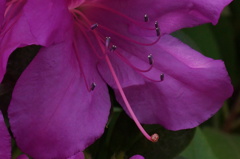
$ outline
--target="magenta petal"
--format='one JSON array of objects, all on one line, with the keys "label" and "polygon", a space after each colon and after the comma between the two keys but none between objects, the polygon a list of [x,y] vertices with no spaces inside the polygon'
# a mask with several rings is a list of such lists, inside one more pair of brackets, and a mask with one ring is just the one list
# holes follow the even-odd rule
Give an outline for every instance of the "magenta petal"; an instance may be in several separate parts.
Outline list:
[{"label": "magenta petal", "polygon": [[135,155],[130,158],[128,159],[144,159],[144,157],[140,155]]},{"label": "magenta petal", "polygon": [[[7,61],[9,56],[16,48],[34,44],[46,46],[52,43],[62,41],[66,38],[65,36],[69,34],[69,24],[72,19],[67,8],[66,1],[64,0],[60,0],[56,2],[47,0],[20,0],[18,1],[12,1],[13,3],[12,7],[9,8],[4,19],[3,26],[0,37],[0,51],[1,49],[0,58],[0,81],[1,81],[5,72],[6,68]],[[64,19],[64,24],[62,20],[62,19]]]},{"label": "magenta petal", "polygon": [[[1,28],[3,19],[4,18],[5,6],[6,0],[0,0],[0,28]],[[0,29],[0,30],[1,30],[1,29]]]},{"label": "magenta petal", "polygon": [[84,154],[83,152],[80,152],[75,155],[67,159],[85,159]]},{"label": "magenta petal", "polygon": [[10,159],[11,157],[11,139],[6,126],[1,112],[0,110],[0,158],[3,159]]},{"label": "magenta petal", "polygon": [[[219,0],[215,1],[203,0],[188,0],[174,1],[173,3],[168,0],[127,0],[124,1],[120,0],[103,0],[98,3],[103,4],[112,9],[120,11],[128,16],[138,20],[143,21],[144,14],[148,14],[152,26],[154,21],[158,20],[162,33],[170,33],[179,29],[187,27],[191,27],[205,23],[210,23],[216,24],[219,18],[220,14],[225,6],[229,4],[233,0]],[[118,15],[112,13],[110,16],[114,16],[118,19]],[[118,23],[115,24],[118,25]]]},{"label": "magenta petal", "polygon": [[46,48],[42,48],[27,69],[22,74],[15,87],[11,103],[9,107],[9,116],[11,128],[18,145],[22,151],[34,158],[40,159],[59,158],[68,157],[73,155],[77,152],[82,151],[91,144],[103,133],[108,117],[110,106],[110,101],[106,85],[99,76],[93,62],[85,56],[82,64],[86,64],[85,71],[92,75],[87,80],[87,82],[96,82],[97,86],[92,92],[88,92],[80,70],[78,61],[70,40],[66,40],[66,42],[57,44]]},{"label": "magenta petal", "polygon": [[[145,51],[153,53],[154,67],[151,71],[143,74],[147,77],[156,80],[160,79],[160,74],[165,73],[165,78],[163,82],[153,82],[150,80],[146,79],[144,84],[139,83],[139,85],[135,84],[131,86],[123,87],[129,101],[140,122],[148,124],[159,124],[168,129],[175,130],[190,128],[197,126],[210,117],[220,109],[226,99],[232,95],[233,89],[223,62],[219,60],[214,60],[206,57],[182,43],[178,40],[170,36],[163,36],[158,44],[154,47],[142,49],[142,53],[138,55],[143,55]],[[141,68],[149,66],[146,59],[142,60],[145,57],[136,57],[129,55],[129,59],[131,63]],[[128,77],[127,79],[131,80],[131,76],[133,76],[132,80],[136,79],[136,74],[132,75],[130,70],[133,68],[124,66],[125,67],[117,66],[123,69],[116,69],[116,71],[120,71],[121,77]],[[117,89],[115,89],[116,97],[128,114],[128,112]],[[102,75],[111,87],[115,88],[112,79],[107,79],[110,77],[103,75],[108,71],[102,72],[101,70]],[[139,74],[138,78],[140,79],[144,78]],[[128,83],[134,83],[133,80]],[[121,66],[125,65],[123,62]]]}]

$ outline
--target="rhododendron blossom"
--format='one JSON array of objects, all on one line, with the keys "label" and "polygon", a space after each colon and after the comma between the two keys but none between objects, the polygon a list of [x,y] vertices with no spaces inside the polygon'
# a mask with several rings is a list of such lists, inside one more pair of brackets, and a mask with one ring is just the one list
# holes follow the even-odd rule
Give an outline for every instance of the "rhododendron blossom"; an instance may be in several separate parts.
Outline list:
[{"label": "rhododendron blossom", "polygon": [[11,0],[6,4],[1,32],[0,55],[1,64],[0,69],[0,79],[4,75],[8,57],[16,48],[34,44],[43,46],[40,51],[23,73],[15,86],[10,106],[8,110],[11,128],[18,145],[22,151],[35,158],[65,158],[83,150],[101,136],[107,122],[110,109],[110,102],[107,84],[114,90],[116,98],[126,112],[134,121],[144,136],[149,140],[154,142],[158,140],[158,134],[148,134],[139,123],[150,124],[159,124],[170,130],[178,130],[196,127],[219,110],[223,103],[232,93],[232,86],[223,62],[206,57],[181,42],[168,34],[185,27],[191,27],[209,22],[216,24],[222,10],[231,0],[200,1],[196,0],[177,0],[173,1],[165,0],[35,0]]}]

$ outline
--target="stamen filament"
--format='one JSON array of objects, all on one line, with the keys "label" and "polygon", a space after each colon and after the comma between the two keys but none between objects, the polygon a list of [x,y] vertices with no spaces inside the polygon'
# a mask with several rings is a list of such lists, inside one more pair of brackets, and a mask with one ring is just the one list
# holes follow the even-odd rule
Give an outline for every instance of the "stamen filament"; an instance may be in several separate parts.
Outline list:
[{"label": "stamen filament", "polygon": [[158,36],[157,40],[151,43],[142,43],[135,40],[129,38],[123,35],[118,33],[118,32],[112,30],[102,25],[99,25],[99,28],[103,29],[121,38],[136,44],[146,46],[151,46],[155,44],[160,40],[160,36]]},{"label": "stamen filament", "polygon": [[[118,11],[104,6],[99,4],[87,3],[86,4],[82,4],[83,7],[87,7],[87,6],[91,7],[100,8],[115,14],[119,16],[124,18],[137,26],[138,26],[143,29],[150,30],[154,30],[154,28],[149,28],[145,27],[145,23],[137,21],[134,19],[133,19],[126,15],[121,13],[122,12],[118,12]],[[145,16],[146,18],[146,13],[144,16],[144,19],[146,19]],[[149,20],[148,17],[147,15],[147,19]]]},{"label": "stamen filament", "polygon": [[134,69],[135,70],[139,72],[149,72],[153,67],[153,65],[149,65],[151,66],[145,70],[141,69],[140,69],[135,66],[130,62],[122,55],[119,53],[121,52],[115,51],[117,56],[124,62]]},{"label": "stamen filament", "polygon": [[[79,67],[83,77],[84,81],[85,84],[88,91],[89,92],[93,91],[93,90],[96,86],[96,84],[94,83],[91,84],[91,88],[89,88],[89,85],[88,85],[86,77],[84,72],[83,69],[80,58],[78,53],[77,49],[76,45],[77,47],[75,40],[73,46],[74,44],[74,51],[76,55]],[[93,84],[95,84],[94,87],[93,89]]]},{"label": "stamen filament", "polygon": [[[115,35],[117,35],[117,36],[129,41],[139,45],[147,46],[151,46],[155,44],[160,40],[160,36],[158,36],[157,40],[151,43],[142,43],[134,40],[122,35],[123,34],[119,34],[119,33],[108,28],[102,25],[99,25],[98,23],[98,27],[110,32],[111,33]],[[77,10],[72,11],[74,12],[82,17],[87,23],[91,28],[91,23],[85,15],[81,12]]]},{"label": "stamen filament", "polygon": [[[89,37],[86,33],[84,29],[83,29],[81,24],[80,26],[80,23],[84,25],[87,25],[85,24],[77,18],[75,14],[73,13],[74,16],[76,20],[76,25],[78,25],[84,36],[87,41],[90,45],[90,46],[94,53],[99,59],[103,59],[105,57],[103,57],[100,55],[99,55],[94,46]],[[87,29],[87,26],[86,27]]]}]

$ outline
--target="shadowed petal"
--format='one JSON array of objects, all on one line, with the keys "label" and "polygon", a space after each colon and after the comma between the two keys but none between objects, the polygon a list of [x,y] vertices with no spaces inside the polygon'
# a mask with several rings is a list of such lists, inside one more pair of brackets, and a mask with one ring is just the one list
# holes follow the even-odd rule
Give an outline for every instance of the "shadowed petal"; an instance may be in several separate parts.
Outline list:
[{"label": "shadowed petal", "polygon": [[23,154],[19,156],[18,155],[17,159],[29,159],[29,157],[27,155]]},{"label": "shadowed petal", "polygon": [[97,87],[92,92],[88,92],[83,78],[83,74],[80,70],[79,65],[79,61],[77,61],[77,54],[73,48],[73,44],[69,41],[51,46],[52,47],[42,48],[29,66],[21,76],[16,85],[13,94],[12,100],[9,109],[9,116],[11,128],[18,145],[22,151],[37,159],[64,158],[71,156],[77,152],[81,151],[91,144],[103,133],[105,125],[107,121],[110,107],[110,102],[108,94],[108,90],[105,84],[96,72],[94,65],[89,58],[87,53],[82,63],[86,65],[85,71],[92,75],[87,80],[91,82],[93,81],[97,83]]},{"label": "shadowed petal", "polygon": [[10,159],[11,157],[11,139],[6,126],[1,112],[0,110],[0,158],[3,159]]},{"label": "shadowed petal", "polygon": [[[156,80],[160,80],[160,74],[165,74],[165,79],[161,82],[153,82],[145,78],[145,83],[134,84],[126,87],[123,85],[125,92],[130,103],[140,122],[148,124],[159,124],[168,129],[175,130],[190,128],[194,127],[206,120],[219,110],[226,99],[232,95],[233,89],[223,62],[219,60],[214,60],[203,56],[178,40],[170,36],[163,36],[158,44],[153,47],[140,50],[136,50],[141,52],[151,52],[154,60],[154,68],[150,71],[143,74],[148,78]],[[124,81],[125,76],[130,80],[132,75],[133,80],[137,78],[136,74],[132,74],[132,68],[124,66],[124,67],[114,65],[115,68],[123,68],[114,70],[120,71],[120,81]],[[140,68],[146,68],[150,64],[140,56],[138,57],[132,56],[122,51],[123,54],[129,57],[130,62]],[[102,66],[103,68],[99,69],[104,78],[111,87],[115,88],[112,78],[106,74],[110,74],[107,67]],[[115,89],[116,96],[118,100],[127,112],[121,97],[117,89]],[[113,60],[118,61],[117,65],[120,65],[120,60],[111,56]],[[143,78],[139,73],[138,78],[141,79]],[[100,70],[105,70],[104,73]]]}]

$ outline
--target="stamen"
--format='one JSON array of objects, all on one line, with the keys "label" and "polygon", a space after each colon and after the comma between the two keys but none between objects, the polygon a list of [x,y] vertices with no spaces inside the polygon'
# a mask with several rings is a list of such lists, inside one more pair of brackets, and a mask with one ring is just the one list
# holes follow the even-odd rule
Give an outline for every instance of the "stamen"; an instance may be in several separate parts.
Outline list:
[{"label": "stamen", "polygon": [[110,51],[113,52],[117,49],[117,46],[116,45],[112,45],[112,49],[111,47]]},{"label": "stamen", "polygon": [[147,22],[149,21],[149,18],[147,14],[145,14],[144,17],[144,21]]},{"label": "stamen", "polygon": [[[75,39],[73,44],[74,46],[74,53],[75,53],[77,58],[75,59],[77,59],[80,70],[83,77],[84,82],[86,86],[86,88],[88,91],[89,92],[93,90],[95,88],[96,84],[94,82],[91,86],[91,87],[90,89],[88,83],[87,85],[88,81],[87,83],[87,78],[86,77],[81,63],[81,59],[78,53],[78,48],[76,44],[76,43]],[[95,84],[94,88],[93,89],[93,84]]]},{"label": "stamen", "polygon": [[159,28],[158,21],[155,21],[155,28]]},{"label": "stamen", "polygon": [[[155,44],[160,40],[160,36],[159,35],[158,38],[156,40],[150,43],[145,43],[139,42],[130,38],[127,37],[121,34],[106,27],[102,25],[99,25],[99,29],[100,28],[113,34],[121,38],[136,44],[146,46],[151,46]],[[160,35],[160,31],[159,34]]]},{"label": "stamen", "polygon": [[[149,43],[145,43],[139,42],[130,38],[127,37],[123,35],[118,33],[118,32],[112,30],[104,26],[100,25],[98,25],[98,27],[107,31],[117,36],[119,36],[119,37],[134,43],[140,45],[147,46],[151,46],[155,44],[160,40],[160,36],[158,36],[158,38],[153,42]],[[73,12],[77,14],[83,18],[87,23],[89,25],[91,25],[91,23],[85,15],[81,12],[77,10],[73,10]]]},{"label": "stamen", "polygon": [[96,87],[96,83],[94,81],[91,85],[91,90],[92,92],[95,88]]},{"label": "stamen", "polygon": [[149,64],[152,65],[153,64],[153,60],[152,55],[151,53],[149,56],[148,54]]},{"label": "stamen", "polygon": [[146,69],[140,69],[133,65],[127,58],[120,54],[120,52],[116,51],[116,55],[124,62],[134,69],[135,70],[139,72],[149,72],[153,67],[153,65],[150,65],[150,67]]},{"label": "stamen", "polygon": [[145,27],[147,26],[142,22],[137,21],[134,19],[133,19],[126,15],[116,10],[105,6],[100,4],[90,3],[92,4],[88,3],[85,3],[87,4],[82,4],[82,7],[86,8],[87,7],[93,7],[98,8],[111,12],[111,14],[115,14],[123,18],[124,18],[129,21],[133,24],[134,24],[143,29],[150,30],[155,30],[152,28]]},{"label": "stamen", "polygon": [[160,80],[163,81],[164,79],[164,74],[160,74]]},{"label": "stamen", "polygon": [[77,19],[76,20],[76,25],[78,25],[84,36],[90,46],[90,47],[93,51],[93,53],[100,59],[101,59],[105,58],[100,55],[99,54],[94,45],[91,41],[88,35],[87,35],[85,30],[83,30],[85,29],[81,27],[84,25],[80,24],[81,23],[83,22]]},{"label": "stamen", "polygon": [[105,46],[108,50],[110,42],[111,38],[112,37],[106,37],[106,38]]},{"label": "stamen", "polygon": [[155,21],[155,28],[158,38],[160,35],[160,28],[158,22],[159,21]]},{"label": "stamen", "polygon": [[96,23],[91,26],[91,30],[93,30],[97,28],[98,27],[98,23]]}]

